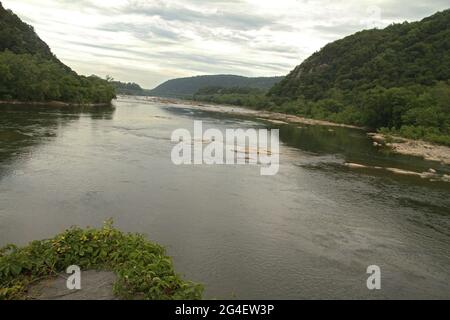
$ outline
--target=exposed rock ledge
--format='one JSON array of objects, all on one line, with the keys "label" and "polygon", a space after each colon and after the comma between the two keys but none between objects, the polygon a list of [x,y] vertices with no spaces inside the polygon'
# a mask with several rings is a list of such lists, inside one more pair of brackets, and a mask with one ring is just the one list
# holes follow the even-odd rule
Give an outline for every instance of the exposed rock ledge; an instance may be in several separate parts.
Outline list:
[{"label": "exposed rock ledge", "polygon": [[392,137],[392,141],[389,141],[388,137],[382,134],[378,133],[369,133],[369,136],[378,144],[383,144],[392,149],[396,153],[408,155],[421,157],[427,160],[440,162],[443,164],[450,165],[450,147],[439,145],[433,144],[425,141],[419,140],[414,140],[398,137]]},{"label": "exposed rock ledge", "polygon": [[450,182],[450,175],[437,173],[435,169],[430,169],[426,172],[418,172],[394,168],[385,167],[371,166],[355,163],[345,163],[344,165],[352,169],[365,169],[380,170],[384,170],[396,174],[400,175],[413,176],[419,177],[423,179],[427,179],[431,181],[435,181]]}]

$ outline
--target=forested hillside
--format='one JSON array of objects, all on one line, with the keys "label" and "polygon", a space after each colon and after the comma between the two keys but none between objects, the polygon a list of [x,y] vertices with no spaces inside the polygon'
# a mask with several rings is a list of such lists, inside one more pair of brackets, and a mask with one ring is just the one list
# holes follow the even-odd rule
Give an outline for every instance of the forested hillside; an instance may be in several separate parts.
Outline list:
[{"label": "forested hillside", "polygon": [[450,144],[450,9],[436,14],[419,22],[396,24],[390,26],[383,30],[369,30],[360,32],[330,44],[314,54],[291,72],[285,79],[271,89],[268,98],[283,111],[311,117],[364,126],[377,129],[384,128],[412,138],[423,138],[436,142]]},{"label": "forested hillside", "polygon": [[142,96],[146,96],[150,95],[150,90],[144,89],[138,84],[129,82],[127,83],[125,82],[115,81],[110,82],[115,86],[116,90],[116,93],[120,95],[127,95]]},{"label": "forested hillside", "polygon": [[268,90],[275,84],[281,81],[282,77],[265,77],[253,78],[231,75],[208,75],[202,76],[175,79],[167,81],[149,92],[154,96],[173,97],[186,97],[190,98],[200,90],[206,87],[217,87],[224,88],[243,87],[257,89],[263,89]]},{"label": "forested hillside", "polygon": [[194,99],[224,104],[230,104],[300,115],[306,117],[361,126],[398,134],[409,138],[425,140],[450,145],[450,9],[436,14],[419,22],[394,24],[382,30],[366,30],[329,44],[306,60],[271,89],[268,94],[252,91],[247,93],[240,90],[199,90]]},{"label": "forested hillside", "polygon": [[19,17],[14,14],[9,10],[4,9],[0,2],[0,52],[8,50],[16,54],[38,54],[48,59],[57,60],[46,43],[39,38],[35,33],[33,27],[22,22]]},{"label": "forested hillside", "polygon": [[26,102],[60,101],[74,103],[109,103],[115,96],[114,87],[107,81],[94,76],[89,77],[79,76],[55,57],[46,43],[39,38],[32,27],[21,21],[12,11],[4,9],[0,2],[0,100],[6,101],[15,100]]}]

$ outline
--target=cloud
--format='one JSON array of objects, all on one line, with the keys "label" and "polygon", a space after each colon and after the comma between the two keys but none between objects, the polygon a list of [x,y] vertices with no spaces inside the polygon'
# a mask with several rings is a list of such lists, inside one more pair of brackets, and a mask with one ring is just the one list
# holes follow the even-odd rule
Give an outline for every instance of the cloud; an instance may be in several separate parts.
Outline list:
[{"label": "cloud", "polygon": [[265,76],[286,74],[308,56],[330,42],[371,26],[383,27],[393,22],[401,22],[407,20],[418,20],[448,7],[448,0],[435,0],[424,2],[420,0],[276,0],[147,0],[3,0],[3,5],[13,10],[23,19],[34,26],[39,35],[47,42],[60,59],[82,74],[112,75],[116,79],[138,82],[145,87],[151,88],[168,79],[202,74],[229,73],[250,76]]},{"label": "cloud", "polygon": [[275,17],[264,15],[259,15],[236,11],[236,12],[216,8],[203,10],[195,10],[188,7],[168,2],[152,2],[151,6],[146,3],[144,5],[140,0],[138,4],[132,4],[125,7],[124,13],[129,14],[141,15],[147,17],[158,17],[167,21],[196,24],[214,28],[226,28],[232,30],[257,30],[267,26],[273,25],[277,23]]},{"label": "cloud", "polygon": [[152,40],[156,39],[164,41],[182,41],[183,39],[182,35],[176,31],[173,31],[168,28],[164,28],[160,26],[156,23],[155,24],[147,23],[127,23],[120,22],[116,23],[108,23],[103,25],[99,27],[99,30],[114,32],[127,32],[139,39],[146,41]]}]

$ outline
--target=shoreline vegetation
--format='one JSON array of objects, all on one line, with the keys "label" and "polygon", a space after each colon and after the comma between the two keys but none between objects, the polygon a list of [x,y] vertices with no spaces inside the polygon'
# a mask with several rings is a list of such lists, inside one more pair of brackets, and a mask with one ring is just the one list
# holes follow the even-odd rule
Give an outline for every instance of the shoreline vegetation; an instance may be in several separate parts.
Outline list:
[{"label": "shoreline vegetation", "polygon": [[319,123],[327,123],[334,126],[339,125],[344,127],[359,128],[380,132],[387,136],[399,136],[407,139],[427,141],[432,144],[450,146],[450,114],[448,109],[450,105],[450,82],[441,81],[432,86],[418,86],[414,89],[398,87],[387,89],[368,90],[362,93],[367,96],[359,102],[359,107],[327,98],[317,101],[302,99],[293,100],[286,97],[273,97],[271,93],[263,92],[249,88],[234,88],[230,89],[218,88],[204,88],[191,97],[185,97],[185,99],[205,103],[249,108],[261,112],[267,111],[295,119],[302,118]]},{"label": "shoreline vegetation", "polygon": [[[257,110],[245,107],[210,103],[199,101],[169,98],[151,97],[146,97],[157,102],[188,105],[205,111],[244,116],[250,116],[262,120],[281,125],[288,124],[316,125],[334,127],[340,127],[367,131],[368,137],[372,139],[375,147],[386,147],[399,154],[421,157],[426,160],[439,162],[445,165],[450,165],[450,147],[436,144],[418,139],[419,140],[408,139],[387,133],[377,132],[371,132],[368,128],[331,122],[323,120],[311,119],[299,116],[263,110]],[[125,96],[118,96],[120,98]]]},{"label": "shoreline vegetation", "polygon": [[[154,97],[147,96],[150,99],[159,102],[164,103],[189,105],[201,110],[214,112],[227,113],[235,115],[239,115],[254,116],[263,120],[276,124],[285,124],[292,123],[311,125],[317,125],[349,128],[361,130],[366,130],[365,128],[352,125],[331,122],[331,121],[322,120],[307,118],[295,115],[270,111],[264,110],[257,110],[244,106],[238,106],[225,104],[207,103],[204,101],[191,100],[174,98]],[[122,98],[127,96],[119,96],[118,99]]]},{"label": "shoreline vegetation", "polygon": [[0,100],[0,105],[9,105],[32,106],[40,106],[63,107],[104,107],[113,106],[113,105],[112,101],[108,103],[109,102],[99,103],[78,103],[59,101],[49,101],[45,102],[33,101],[19,101],[13,100],[9,101],[5,100]]},{"label": "shoreline vegetation", "polygon": [[141,234],[129,233],[124,233],[114,228],[110,219],[99,229],[84,229],[73,227],[51,239],[31,242],[28,246],[20,248],[12,244],[0,249],[0,300],[8,300],[31,299],[28,290],[36,283],[53,278],[59,274],[64,273],[69,266],[76,265],[83,271],[93,270],[114,272],[117,277],[113,290],[114,295],[119,299],[132,300],[201,300],[204,286],[192,282],[183,280],[174,270],[172,259],[167,256],[164,247],[149,241]]}]

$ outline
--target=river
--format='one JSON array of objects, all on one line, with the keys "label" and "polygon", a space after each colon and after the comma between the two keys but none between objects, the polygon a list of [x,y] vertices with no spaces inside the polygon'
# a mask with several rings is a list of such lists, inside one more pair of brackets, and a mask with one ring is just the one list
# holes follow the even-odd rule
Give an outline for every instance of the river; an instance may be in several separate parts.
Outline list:
[{"label": "river", "polygon": [[[240,165],[206,166],[175,166],[169,157],[174,144],[169,139],[176,128],[192,129],[194,120],[203,120],[204,126],[212,128],[263,128],[275,126],[255,119],[202,111],[190,106],[128,98],[122,98],[115,102],[115,108],[76,108],[0,106],[0,245],[11,243],[23,245],[32,240],[48,238],[73,225],[99,227],[107,218],[114,218],[115,226],[125,231],[145,233],[152,240],[166,246],[178,272],[187,278],[205,285],[205,298],[228,299],[309,299],[450,298],[450,183],[378,170],[349,168],[343,164],[349,162],[423,172],[432,168],[441,173],[450,173],[450,167],[416,158],[391,154],[377,149],[361,130],[314,126],[280,125],[280,170],[276,176],[261,176],[258,166]],[[381,290],[368,290],[366,285],[368,265],[381,267]]]}]

